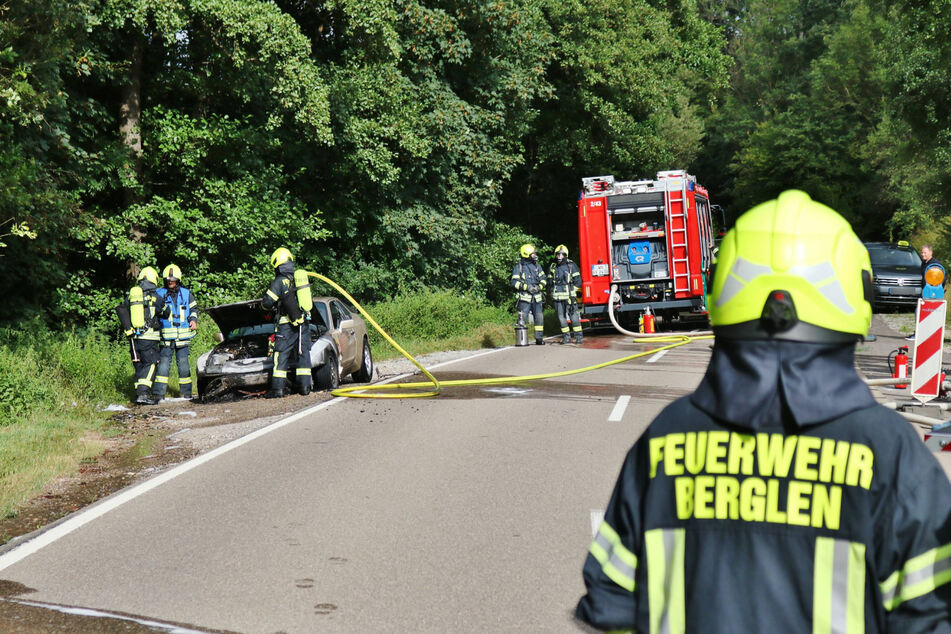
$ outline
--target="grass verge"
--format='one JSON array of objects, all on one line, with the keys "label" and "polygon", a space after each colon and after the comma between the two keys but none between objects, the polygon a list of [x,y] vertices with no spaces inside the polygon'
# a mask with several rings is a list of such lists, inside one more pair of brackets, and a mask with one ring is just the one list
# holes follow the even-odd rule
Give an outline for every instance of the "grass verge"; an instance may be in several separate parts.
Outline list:
[{"label": "grass verge", "polygon": [[0,330],[0,517],[8,517],[16,513],[18,507],[41,491],[48,482],[61,475],[74,472],[82,460],[100,454],[104,446],[103,438],[115,432],[109,425],[108,414],[102,410],[107,403],[126,402],[131,384],[131,365],[123,347],[101,335],[73,332],[52,332],[34,321],[19,329]]}]

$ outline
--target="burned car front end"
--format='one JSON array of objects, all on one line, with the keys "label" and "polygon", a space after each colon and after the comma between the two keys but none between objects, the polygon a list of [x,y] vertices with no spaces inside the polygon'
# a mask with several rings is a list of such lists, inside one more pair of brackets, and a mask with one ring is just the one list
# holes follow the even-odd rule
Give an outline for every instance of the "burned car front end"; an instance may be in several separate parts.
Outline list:
[{"label": "burned car front end", "polygon": [[[263,309],[259,299],[211,307],[204,312],[214,320],[220,329],[219,343],[198,358],[196,363],[198,392],[201,399],[214,398],[229,393],[251,395],[264,392],[268,387],[273,367],[273,343],[275,330],[273,314]],[[336,346],[320,316],[313,315],[317,323],[310,322],[309,327],[313,343],[311,350],[311,367],[316,375],[328,363],[336,364],[339,357]]]}]

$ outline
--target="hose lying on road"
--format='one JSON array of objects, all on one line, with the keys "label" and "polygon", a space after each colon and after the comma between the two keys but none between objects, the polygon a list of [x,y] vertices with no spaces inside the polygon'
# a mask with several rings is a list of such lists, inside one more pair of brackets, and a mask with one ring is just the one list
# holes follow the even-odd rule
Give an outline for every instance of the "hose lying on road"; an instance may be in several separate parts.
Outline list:
[{"label": "hose lying on road", "polygon": [[[430,380],[426,382],[400,383],[368,386],[350,386],[336,389],[330,393],[334,396],[361,398],[416,398],[438,396],[443,386],[484,385],[508,384],[553,378],[583,373],[615,365],[687,344],[695,340],[713,338],[712,333],[692,333],[688,335],[660,335],[647,338],[638,333],[629,333],[636,336],[635,342],[670,343],[660,347],[626,356],[622,358],[577,369],[550,373],[521,376],[512,376],[465,380],[440,381],[422,366],[414,357],[395,342],[355,299],[334,281],[318,273],[307,274],[330,285],[351,303],[378,332],[399,352],[416,366]],[[367,390],[411,390],[429,387],[429,390],[400,394],[384,394],[369,392]]]},{"label": "hose lying on road", "polygon": [[[655,340],[660,339],[662,340],[670,335],[664,333],[643,333],[628,331],[621,326],[614,315],[615,298],[619,299],[618,288],[617,284],[612,284],[608,304],[607,311],[610,321],[617,331],[623,334],[639,338]],[[692,332],[689,336],[696,338],[712,338],[713,334],[711,329],[706,331],[698,331]]]}]

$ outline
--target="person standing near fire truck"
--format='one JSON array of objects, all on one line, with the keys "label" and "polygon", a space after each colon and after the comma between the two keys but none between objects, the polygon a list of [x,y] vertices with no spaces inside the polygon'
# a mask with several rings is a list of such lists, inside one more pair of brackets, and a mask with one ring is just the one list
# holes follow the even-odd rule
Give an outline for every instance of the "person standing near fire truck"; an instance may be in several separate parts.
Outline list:
[{"label": "person standing near fire truck", "polygon": [[877,403],[854,368],[854,345],[867,334],[871,319],[872,276],[868,253],[847,222],[835,212],[799,191],[788,191],[742,215],[722,241],[708,305],[716,340],[707,371],[696,391],[664,408],[629,452],[583,569],[587,593],[577,605],[576,617],[600,629],[651,632],[951,632],[951,483],[934,457],[903,417]]},{"label": "person standing near fire truck", "polygon": [[309,286],[305,289],[299,289],[295,281],[295,268],[293,255],[287,248],[281,247],[274,251],[270,258],[270,264],[275,270],[275,277],[262,299],[262,307],[266,310],[276,309],[276,324],[273,358],[273,367],[270,389],[266,395],[267,399],[285,396],[288,369],[293,366],[296,370],[295,379],[298,390],[304,396],[312,391],[312,374],[310,354],[312,342],[309,326],[309,315],[301,309],[300,300],[303,295],[310,296]]},{"label": "person standing near fire truck", "polygon": [[181,284],[182,272],[176,264],[169,264],[163,271],[164,287],[157,290],[158,301],[165,304],[169,309],[169,315],[161,321],[161,337],[160,358],[153,388],[153,396],[158,402],[164,398],[167,390],[172,357],[176,357],[180,396],[187,399],[192,399],[192,380],[189,359],[190,343],[197,330],[197,303],[192,292]]},{"label": "person standing near fire truck", "polygon": [[511,285],[517,293],[517,304],[518,318],[517,327],[526,328],[529,313],[531,313],[534,323],[535,344],[544,345],[544,321],[543,312],[544,290],[547,282],[545,273],[538,263],[538,255],[533,244],[523,244],[520,249],[520,259],[514,266],[511,278]]},{"label": "person standing near fire truck", "polygon": [[156,291],[159,280],[157,271],[152,266],[145,266],[139,273],[136,279],[136,285],[132,287],[116,310],[124,332],[130,343],[130,353],[135,375],[136,404],[154,405],[158,402],[150,395],[159,358],[160,325],[162,319],[168,316],[168,308],[157,298]]},{"label": "person standing near fire truck", "polygon": [[563,244],[557,246],[555,250],[555,260],[550,264],[549,277],[551,281],[551,296],[560,325],[562,336],[562,344],[569,344],[569,327],[577,343],[582,343],[582,331],[577,303],[577,291],[581,285],[581,275],[578,266],[568,258],[568,248]]}]

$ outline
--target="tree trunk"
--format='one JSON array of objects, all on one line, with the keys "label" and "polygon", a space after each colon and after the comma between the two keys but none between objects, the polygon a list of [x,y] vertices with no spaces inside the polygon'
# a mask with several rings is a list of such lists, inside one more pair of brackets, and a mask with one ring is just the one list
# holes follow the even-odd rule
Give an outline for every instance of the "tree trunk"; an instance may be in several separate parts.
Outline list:
[{"label": "tree trunk", "polygon": [[[131,58],[126,82],[122,89],[120,109],[120,137],[128,152],[128,161],[123,167],[122,177],[124,206],[128,207],[138,201],[138,187],[141,181],[142,161],[142,142],[140,126],[141,112],[141,93],[142,65],[145,47],[145,38],[141,33],[136,32],[131,35]],[[136,242],[140,242],[146,236],[139,227],[129,227],[131,238]],[[138,264],[134,262],[127,262],[128,274],[134,277],[138,272]]]}]

